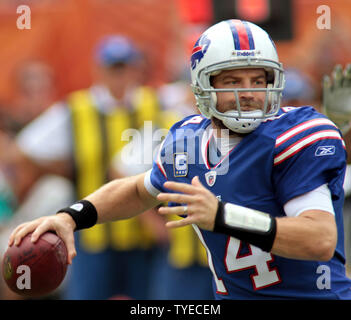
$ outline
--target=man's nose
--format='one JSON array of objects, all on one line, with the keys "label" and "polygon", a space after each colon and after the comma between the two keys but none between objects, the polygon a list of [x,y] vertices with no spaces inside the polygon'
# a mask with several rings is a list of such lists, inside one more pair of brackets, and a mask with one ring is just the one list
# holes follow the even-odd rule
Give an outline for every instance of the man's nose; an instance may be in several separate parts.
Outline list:
[{"label": "man's nose", "polygon": [[[239,94],[239,98],[241,99],[245,99],[250,100],[254,98],[253,91],[249,91],[251,90],[247,91],[240,91]],[[241,87],[241,89],[250,89],[252,86],[250,81],[243,81]]]},{"label": "man's nose", "polygon": [[238,93],[239,95],[239,99],[242,100],[250,100],[254,99],[253,91],[242,91]]}]

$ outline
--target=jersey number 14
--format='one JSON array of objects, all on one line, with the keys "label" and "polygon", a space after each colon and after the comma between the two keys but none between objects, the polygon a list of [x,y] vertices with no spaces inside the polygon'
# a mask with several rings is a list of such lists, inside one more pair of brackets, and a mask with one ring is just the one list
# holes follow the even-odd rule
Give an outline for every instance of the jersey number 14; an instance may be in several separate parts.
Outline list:
[{"label": "jersey number 14", "polygon": [[262,250],[254,246],[248,245],[249,249],[249,253],[242,256],[240,256],[242,241],[238,240],[234,238],[230,237],[227,246],[225,261],[226,269],[228,273],[236,272],[252,268],[256,271],[250,276],[255,290],[261,289],[281,282],[278,272],[276,268],[270,268],[270,264],[274,259],[270,253],[262,251]]},{"label": "jersey number 14", "polygon": [[[273,285],[280,283],[281,281],[277,268],[271,268],[269,264],[274,260],[273,256],[269,253],[249,244],[248,243],[249,252],[243,255],[240,255],[243,242],[233,237],[228,237],[225,253],[224,262],[227,273],[231,273],[238,272],[249,269],[253,269],[253,272],[250,276],[254,290],[258,290]],[[204,240],[201,233],[197,227],[194,227],[195,230],[206,249],[208,256],[209,267],[213,274],[217,289],[217,293],[222,294],[228,294],[222,279],[217,276],[213,263],[211,253]]]}]

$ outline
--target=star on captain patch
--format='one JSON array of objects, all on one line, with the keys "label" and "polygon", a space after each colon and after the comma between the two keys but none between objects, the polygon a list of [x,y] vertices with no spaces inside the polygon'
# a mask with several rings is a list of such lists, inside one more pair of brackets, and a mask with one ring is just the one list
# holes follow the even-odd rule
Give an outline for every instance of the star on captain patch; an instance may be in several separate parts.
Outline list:
[{"label": "star on captain patch", "polygon": [[217,172],[215,171],[210,171],[205,174],[205,177],[207,184],[211,187],[215,184],[216,180]]},{"label": "star on captain patch", "polygon": [[173,163],[174,173],[174,177],[184,177],[187,175],[188,171],[188,156],[186,152],[184,153],[175,153],[174,156]]}]

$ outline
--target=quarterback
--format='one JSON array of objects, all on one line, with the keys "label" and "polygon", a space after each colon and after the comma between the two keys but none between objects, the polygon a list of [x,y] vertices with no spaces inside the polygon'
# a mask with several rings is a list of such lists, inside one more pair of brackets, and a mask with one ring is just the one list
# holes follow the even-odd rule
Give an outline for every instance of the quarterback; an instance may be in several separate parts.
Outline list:
[{"label": "quarterback", "polygon": [[[227,20],[216,24],[206,30],[195,44],[191,58],[192,87],[201,115],[190,116],[174,125],[161,145],[152,169],[140,175],[112,181],[70,207],[62,209],[55,215],[43,217],[18,226],[10,236],[9,245],[18,245],[25,235],[33,231],[32,242],[48,230],[54,230],[64,241],[68,249],[70,263],[76,254],[73,231],[110,221],[130,218],[152,207],[165,203],[158,211],[163,215],[174,214],[184,216],[181,220],[166,222],[170,228],[192,225],[207,251],[209,266],[213,274],[213,286],[216,299],[351,299],[351,281],[345,275],[345,265],[342,211],[344,197],[343,186],[346,164],[346,149],[340,130],[332,121],[309,106],[280,108],[281,93],[284,88],[284,70],[278,58],[274,43],[263,29],[247,21]],[[330,285],[320,287],[318,280],[321,270],[328,270]]]}]

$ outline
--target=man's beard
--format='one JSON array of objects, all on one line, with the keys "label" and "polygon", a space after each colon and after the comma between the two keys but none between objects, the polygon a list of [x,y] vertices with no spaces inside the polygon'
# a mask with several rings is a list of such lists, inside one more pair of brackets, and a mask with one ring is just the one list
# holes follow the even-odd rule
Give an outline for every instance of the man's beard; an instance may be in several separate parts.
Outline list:
[{"label": "man's beard", "polygon": [[217,118],[212,116],[211,119],[211,121],[215,124],[216,128],[220,130],[224,130],[229,131],[229,136],[232,137],[238,137],[236,136],[243,137],[245,136],[249,133],[238,133],[233,131],[227,127],[223,124],[222,120],[221,120]]},{"label": "man's beard", "polygon": [[[240,105],[241,109],[243,112],[251,110],[251,111],[256,110],[262,110],[263,108],[262,103],[250,100],[249,100],[244,99],[240,100]],[[238,133],[233,131],[224,125],[224,123],[219,119],[215,117],[211,117],[211,121],[215,124],[216,128],[223,130],[221,129],[229,130],[229,135],[232,136],[245,136],[250,133]],[[227,104],[223,105],[225,111],[233,110],[237,109],[236,103],[234,103],[228,102]],[[246,108],[245,109],[249,108],[249,110],[242,110],[242,108]]]}]

